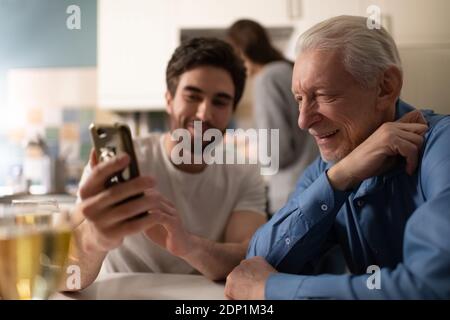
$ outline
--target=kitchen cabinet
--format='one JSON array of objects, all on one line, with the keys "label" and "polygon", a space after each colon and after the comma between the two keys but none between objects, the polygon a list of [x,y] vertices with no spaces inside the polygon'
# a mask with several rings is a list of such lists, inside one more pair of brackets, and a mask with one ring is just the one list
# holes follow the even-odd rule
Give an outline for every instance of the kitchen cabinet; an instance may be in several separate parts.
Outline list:
[{"label": "kitchen cabinet", "polygon": [[165,106],[164,94],[166,89],[165,82],[165,70],[168,60],[180,41],[180,30],[187,28],[225,28],[238,18],[247,17],[261,21],[266,25],[275,26],[285,26],[294,20],[299,11],[300,0],[268,0],[263,3],[259,0],[230,0],[222,2],[206,0],[169,0],[159,1],[137,0],[98,0],[98,104],[100,108],[119,111],[150,110],[164,110]]},{"label": "kitchen cabinet", "polygon": [[284,26],[289,25],[296,19],[300,18],[301,12],[301,0],[237,0],[218,1],[204,0],[174,0],[176,4],[174,14],[176,18],[178,26],[182,28],[226,28],[237,19],[248,18],[256,20],[264,24],[273,26],[280,25]]},{"label": "kitchen cabinet", "polygon": [[[425,50],[428,57],[430,49],[445,47],[447,52],[435,54],[448,56],[448,50],[450,43],[450,31],[448,15],[448,0],[399,0],[395,1],[379,0],[265,0],[229,0],[220,2],[208,0],[98,0],[98,101],[101,108],[124,111],[143,110],[165,110],[165,70],[168,60],[180,41],[181,34],[187,30],[202,32],[206,30],[217,30],[221,32],[237,19],[246,18],[257,20],[267,27],[293,27],[294,31],[289,39],[282,40],[288,42],[284,53],[291,59],[295,58],[294,48],[297,36],[319,21],[342,14],[367,16],[368,5],[377,5],[381,8],[382,21],[392,34],[400,49],[409,49],[407,60],[415,69],[418,61],[414,58],[417,54],[411,50]],[[427,60],[442,61],[431,58]],[[412,83],[412,79],[405,83]]]},{"label": "kitchen cabinet", "polygon": [[448,44],[450,41],[450,25],[448,17],[449,7],[448,0],[431,0],[427,1],[419,0],[344,0],[323,0],[319,1],[315,0],[301,0],[300,13],[299,18],[295,20],[294,24],[299,34],[316,23],[331,17],[341,15],[351,15],[368,16],[367,10],[369,6],[375,5],[379,7],[383,24],[390,32],[399,46],[405,46],[421,44]]},{"label": "kitchen cabinet", "polygon": [[99,0],[98,5],[98,103],[100,108],[111,110],[129,111],[138,110],[162,110],[165,106],[164,96],[165,90],[165,70],[167,62],[178,42],[178,36],[174,19],[170,19],[174,4],[172,0],[159,1],[137,0]]},{"label": "kitchen cabinet", "polygon": [[390,31],[398,46],[403,47],[422,45],[432,46],[436,45],[443,46],[450,44],[450,21],[448,18],[450,5],[447,0],[431,0],[427,1],[417,0],[398,0],[394,1],[382,0],[360,0],[360,6],[364,11],[360,13],[365,15],[365,8],[371,4],[379,6],[381,10],[381,14],[390,17]]}]

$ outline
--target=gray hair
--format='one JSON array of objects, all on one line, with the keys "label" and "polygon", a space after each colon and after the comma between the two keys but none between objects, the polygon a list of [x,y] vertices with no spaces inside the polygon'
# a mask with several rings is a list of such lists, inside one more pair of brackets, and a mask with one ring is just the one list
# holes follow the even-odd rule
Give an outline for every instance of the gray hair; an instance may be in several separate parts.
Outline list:
[{"label": "gray hair", "polygon": [[382,27],[379,29],[369,29],[367,26],[367,18],[355,16],[346,16],[344,15],[331,18],[317,24],[303,33],[299,38],[296,47],[297,56],[301,53],[312,49],[323,50],[332,50],[336,49],[341,50],[344,67],[362,86],[369,87],[375,84],[377,79],[381,72],[392,66],[396,67],[402,72],[401,62],[397,47],[391,35]]}]

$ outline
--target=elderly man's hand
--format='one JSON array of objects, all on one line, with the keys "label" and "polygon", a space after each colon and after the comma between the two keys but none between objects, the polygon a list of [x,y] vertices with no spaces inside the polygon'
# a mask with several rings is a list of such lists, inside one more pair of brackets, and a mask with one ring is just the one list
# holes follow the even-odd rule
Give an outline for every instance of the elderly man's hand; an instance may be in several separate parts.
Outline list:
[{"label": "elderly man's hand", "polygon": [[406,159],[406,171],[409,175],[413,174],[417,167],[420,150],[424,140],[423,137],[428,128],[426,121],[420,112],[416,110],[408,113],[396,122],[389,122],[382,125],[368,138],[348,155],[329,170],[328,175],[331,184],[336,188],[340,190],[346,190],[355,186],[362,181],[368,178],[376,176],[388,171],[396,164],[400,156]]},{"label": "elderly man's hand", "polygon": [[228,299],[242,300],[246,299],[251,300],[261,300],[265,298],[265,288],[266,282],[270,274],[277,272],[264,258],[258,256],[249,259],[243,260],[228,276],[226,281],[225,294]]}]

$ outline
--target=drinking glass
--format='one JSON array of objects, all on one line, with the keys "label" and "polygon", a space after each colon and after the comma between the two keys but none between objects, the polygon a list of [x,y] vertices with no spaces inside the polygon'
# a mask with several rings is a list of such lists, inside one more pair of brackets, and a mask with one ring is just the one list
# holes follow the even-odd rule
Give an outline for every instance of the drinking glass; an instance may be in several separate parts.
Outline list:
[{"label": "drinking glass", "polygon": [[0,296],[4,299],[47,299],[59,288],[68,258],[71,237],[73,229],[69,212],[60,210],[56,201],[28,200],[14,200],[11,205],[0,206]]}]

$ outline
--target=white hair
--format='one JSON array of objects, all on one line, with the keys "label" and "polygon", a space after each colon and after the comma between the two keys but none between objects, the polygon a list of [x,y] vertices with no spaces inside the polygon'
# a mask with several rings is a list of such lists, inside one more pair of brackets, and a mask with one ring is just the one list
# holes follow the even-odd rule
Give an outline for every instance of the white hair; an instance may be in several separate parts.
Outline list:
[{"label": "white hair", "polygon": [[367,26],[367,18],[356,16],[346,16],[344,15],[331,18],[317,24],[306,31],[300,36],[297,42],[296,49],[297,56],[303,52],[314,49],[319,50],[341,50],[344,67],[362,86],[367,87],[374,85],[381,72],[392,66],[396,67],[402,72],[401,62],[397,47],[391,35],[382,27],[379,29],[369,29]]}]

